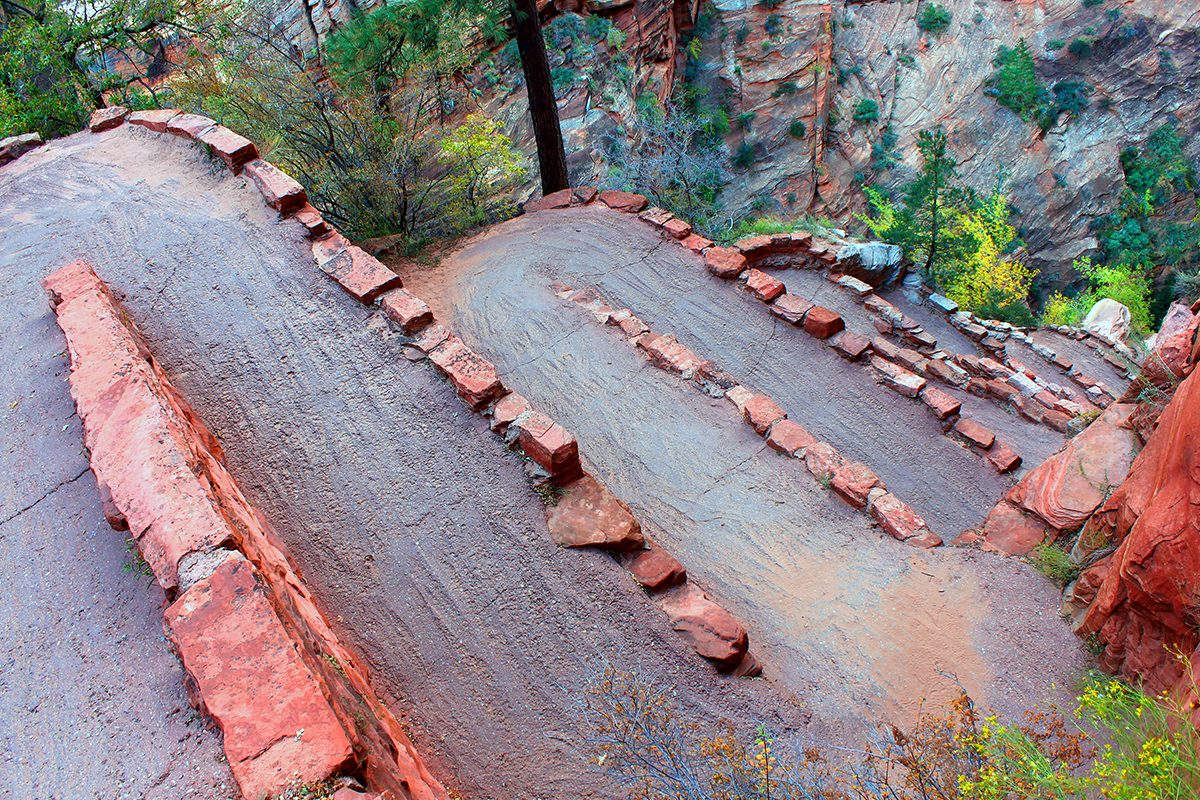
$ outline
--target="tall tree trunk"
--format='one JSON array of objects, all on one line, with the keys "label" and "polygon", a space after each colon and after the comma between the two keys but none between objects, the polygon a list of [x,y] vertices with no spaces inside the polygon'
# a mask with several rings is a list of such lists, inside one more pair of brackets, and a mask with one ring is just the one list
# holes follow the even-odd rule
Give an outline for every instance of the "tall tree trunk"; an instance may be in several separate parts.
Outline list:
[{"label": "tall tree trunk", "polygon": [[526,83],[529,105],[538,152],[542,189],[544,196],[569,187],[565,153],[550,71],[537,10],[537,0],[509,0],[511,14]]}]

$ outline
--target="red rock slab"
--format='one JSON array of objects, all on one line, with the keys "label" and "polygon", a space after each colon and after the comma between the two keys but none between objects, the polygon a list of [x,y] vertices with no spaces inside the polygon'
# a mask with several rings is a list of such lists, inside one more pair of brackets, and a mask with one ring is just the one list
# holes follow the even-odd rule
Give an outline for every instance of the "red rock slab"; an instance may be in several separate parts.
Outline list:
[{"label": "red rock slab", "polygon": [[113,107],[99,108],[92,112],[89,121],[89,127],[93,134],[115,128],[124,123],[130,112],[126,107],[115,106]]},{"label": "red rock slab", "polygon": [[745,256],[739,251],[733,248],[719,247],[713,247],[704,252],[705,264],[710,273],[720,278],[727,279],[735,279],[744,272],[748,266]]},{"label": "red rock slab", "polygon": [[872,294],[863,299],[863,305],[865,309],[874,313],[881,313],[884,308],[893,308],[892,304],[876,295]]},{"label": "red rock slab", "polygon": [[711,661],[721,671],[732,670],[743,660],[748,648],[748,637],[744,628],[731,614],[712,601],[698,588],[688,583],[669,593],[662,602],[662,607],[667,614],[673,628],[703,657]]},{"label": "red rock slab", "polygon": [[851,361],[856,361],[871,350],[871,342],[867,337],[848,331],[844,331],[831,341],[832,346],[839,355]]},{"label": "red rock slab", "polygon": [[983,376],[991,379],[1006,380],[1008,376],[1012,374],[1011,370],[993,359],[988,357],[978,359],[979,367],[985,372]]},{"label": "red rock slab", "polygon": [[845,329],[845,323],[841,316],[829,309],[816,305],[804,318],[804,329],[810,335],[824,340]]},{"label": "red rock slab", "polygon": [[643,195],[613,190],[604,190],[599,192],[599,198],[601,202],[613,209],[631,213],[639,213],[648,207],[648,199]]},{"label": "red rock slab", "polygon": [[519,431],[519,443],[526,455],[545,470],[560,484],[582,477],[583,473],[579,458],[577,442],[570,432],[541,412],[535,412],[516,421]]},{"label": "red rock slab", "polygon": [[1034,514],[1054,528],[1065,531],[1076,529],[1086,521],[1105,499],[1110,488],[1118,486],[1124,481],[1132,464],[1137,443],[1136,433],[1122,426],[1134,406],[1123,404],[1114,404],[1078,435],[1068,442],[1065,448],[1029,472],[1005,497],[1010,503]]},{"label": "red rock slab", "polygon": [[771,426],[778,420],[785,419],[787,415],[785,411],[769,397],[763,394],[756,394],[745,403],[744,416],[746,421],[750,423],[760,435],[766,435]]},{"label": "red rock slab", "polygon": [[680,244],[684,247],[697,253],[702,253],[707,249],[713,246],[713,241],[694,233],[692,233],[681,240]]},{"label": "red rock slab", "polygon": [[158,109],[154,110],[138,111],[130,114],[128,118],[129,124],[143,127],[159,133],[166,133],[168,123],[176,116],[183,112],[178,109]]},{"label": "red rock slab", "polygon": [[877,356],[872,356],[870,362],[883,384],[906,397],[915,398],[925,389],[927,381],[923,378]]},{"label": "red rock slab", "polygon": [[165,629],[206,711],[222,730],[225,755],[243,796],[257,798],[281,793],[298,782],[321,781],[339,773],[354,761],[354,750],[326,697],[320,683],[303,661],[265,594],[250,563],[233,554],[208,577],[192,586],[165,611]]},{"label": "red rock slab", "polygon": [[256,185],[268,205],[283,214],[290,214],[300,209],[308,203],[307,193],[300,183],[267,161],[260,159],[254,159],[245,165],[245,173]]},{"label": "red rock slab", "polygon": [[986,450],[992,447],[995,441],[995,434],[975,422],[961,417],[954,426],[953,430],[972,444]]},{"label": "red rock slab", "polygon": [[870,510],[872,518],[889,534],[900,541],[906,541],[929,531],[925,521],[909,506],[893,494],[887,493],[877,498],[873,503]]},{"label": "red rock slab", "polygon": [[927,386],[920,394],[920,399],[935,415],[941,421],[960,413],[962,402],[933,386]]},{"label": "red rock slab", "polygon": [[775,299],[769,307],[769,313],[794,325],[801,325],[809,311],[815,308],[814,304],[805,298],[791,293],[784,292]]},{"label": "red rock slab", "polygon": [[883,487],[883,483],[876,474],[865,465],[859,462],[853,462],[844,464],[834,472],[832,479],[831,486],[834,492],[856,508],[864,508],[867,504],[868,496],[873,488]]},{"label": "red rock slab", "polygon": [[782,282],[767,274],[755,268],[751,268],[747,274],[747,288],[751,294],[760,300],[769,303],[784,293],[785,287]]},{"label": "red rock slab", "polygon": [[653,592],[663,591],[686,581],[686,571],[680,562],[662,550],[652,545],[649,549],[638,554],[627,564],[626,568],[640,585]]},{"label": "red rock slab", "polygon": [[165,132],[194,139],[202,133],[217,124],[214,120],[205,116],[187,113],[182,113],[172,118],[167,124]]},{"label": "red rock slab", "polygon": [[563,487],[564,491],[557,504],[547,508],[547,523],[552,540],[560,546],[575,547],[595,547],[614,550],[627,550],[641,548],[644,542],[639,523],[625,504],[617,498],[593,477],[586,474]]},{"label": "red rock slab", "polygon": [[379,297],[380,306],[388,318],[399,325],[407,333],[411,334],[434,322],[433,313],[429,306],[417,296],[405,289],[399,288],[388,292]]},{"label": "red rock slab", "polygon": [[872,350],[881,357],[889,361],[895,361],[899,354],[900,348],[885,339],[881,337],[876,337],[871,340]]},{"label": "red rock slab", "polygon": [[410,345],[421,352],[428,354],[445,343],[459,341],[444,325],[436,324],[424,328],[416,337]]},{"label": "red rock slab", "polygon": [[994,547],[1010,555],[1026,555],[1045,540],[1047,533],[1046,526],[1032,518],[1022,514],[1020,510],[1007,502],[1001,501],[990,513],[983,527],[985,540]]},{"label": "red rock slab", "polygon": [[966,374],[956,370],[946,362],[939,359],[930,359],[925,366],[926,374],[931,376],[942,382],[952,386],[961,386],[967,382]]},{"label": "red rock slab", "polygon": [[770,254],[774,252],[775,243],[771,236],[759,235],[735,242],[734,247],[737,249],[750,260],[755,260]]},{"label": "red rock slab", "polygon": [[428,353],[430,360],[447,375],[460,397],[474,409],[478,409],[502,392],[503,386],[493,365],[482,358],[461,342],[448,342]]},{"label": "red rock slab", "polygon": [[1062,370],[1068,372],[1072,369],[1073,363],[1061,355],[1056,354],[1054,358],[1050,360],[1050,363]]},{"label": "red rock slab", "polygon": [[923,330],[905,331],[904,338],[914,346],[931,350],[937,346],[937,339],[927,332]]},{"label": "red rock slab", "polygon": [[985,380],[981,378],[972,377],[966,382],[965,390],[969,393],[976,396],[983,397],[987,396],[987,384]]},{"label": "red rock slab", "polygon": [[631,337],[639,336],[649,332],[648,326],[639,318],[630,314],[615,321],[615,323],[626,336]]},{"label": "red rock slab", "polygon": [[324,219],[318,210],[310,204],[306,203],[295,211],[293,217],[306,228],[310,237],[316,239],[326,236],[333,230]]},{"label": "red rock slab", "polygon": [[569,188],[551,193],[540,198],[527,201],[523,206],[525,213],[533,213],[550,209],[567,208],[573,204],[574,190]]},{"label": "red rock slab", "polygon": [[1012,401],[1012,404],[1020,416],[1027,420],[1036,424],[1040,424],[1043,420],[1045,410],[1042,406],[1031,399],[1018,394]]},{"label": "red rock slab", "polygon": [[1070,424],[1073,418],[1068,415],[1052,409],[1048,409],[1042,412],[1042,423],[1054,430],[1061,433],[1067,433],[1070,428]]},{"label": "red rock slab", "polygon": [[234,174],[240,174],[245,165],[258,157],[258,150],[254,143],[229,129],[219,125],[215,125],[197,136],[196,140],[209,146]]},{"label": "red rock slab", "polygon": [[808,446],[805,453],[805,460],[808,471],[819,480],[830,479],[841,467],[845,462],[840,453],[830,444],[823,442],[818,442]]},{"label": "red rock slab", "polygon": [[779,419],[771,426],[767,442],[772,449],[789,456],[795,456],[809,446],[816,443],[816,439],[800,424],[788,419]]},{"label": "red rock slab", "polygon": [[713,384],[726,391],[737,385],[736,379],[731,375],[720,367],[716,362],[710,361],[704,361],[698,366],[696,374],[696,380],[708,382]]},{"label": "red rock slab", "polygon": [[1020,394],[1018,390],[1004,381],[994,379],[987,381],[987,392],[1001,402],[1010,402],[1014,396]]},{"label": "red rock slab", "polygon": [[987,462],[1000,473],[1007,473],[1019,467],[1022,462],[1021,456],[1005,443],[997,439],[986,457]]},{"label": "red rock slab", "polygon": [[674,217],[672,213],[662,208],[651,206],[638,214],[638,218],[656,227],[661,227]]},{"label": "red rock slab", "polygon": [[725,397],[737,408],[739,414],[743,415],[745,414],[747,403],[756,395],[751,390],[744,386],[736,385],[727,390]]},{"label": "red rock slab", "polygon": [[352,244],[340,254],[320,265],[320,269],[336,281],[350,294],[362,303],[371,304],[383,293],[400,288],[402,284],[401,278],[376,259]]},{"label": "red rock slab", "polygon": [[332,231],[330,234],[313,241],[311,248],[315,262],[320,266],[344,252],[351,245],[350,241],[336,231]]},{"label": "red rock slab", "polygon": [[575,187],[572,191],[572,205],[586,205],[591,203],[597,198],[598,192],[596,188],[591,186],[585,186],[581,187]]},{"label": "red rock slab", "polygon": [[533,410],[528,400],[513,391],[497,400],[492,410],[492,418],[489,427],[494,431],[503,432],[514,422],[524,414]]},{"label": "red rock slab", "polygon": [[662,369],[682,374],[693,374],[702,361],[689,349],[678,342],[672,334],[662,335],[648,334],[638,341],[637,346],[645,351],[654,365]]},{"label": "red rock slab", "polygon": [[668,233],[673,238],[680,240],[688,238],[692,233],[692,226],[688,223],[677,218],[670,219],[662,226],[664,231]]}]

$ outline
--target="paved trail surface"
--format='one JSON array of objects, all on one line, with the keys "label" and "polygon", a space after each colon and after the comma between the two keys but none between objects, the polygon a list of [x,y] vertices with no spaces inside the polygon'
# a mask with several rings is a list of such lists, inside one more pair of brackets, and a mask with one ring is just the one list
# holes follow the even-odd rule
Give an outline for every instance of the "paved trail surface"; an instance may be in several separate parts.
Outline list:
[{"label": "paved trail surface", "polygon": [[506,381],[572,429],[597,475],[638,513],[648,531],[683,561],[691,576],[750,624],[751,637],[766,657],[769,676],[810,695],[818,713],[832,718],[865,711],[913,713],[923,698],[941,698],[954,691],[952,675],[983,701],[1010,708],[1042,695],[1056,679],[1060,684],[1085,662],[1078,643],[1057,616],[1057,592],[1038,574],[1020,562],[946,548],[928,552],[901,546],[816,483],[798,463],[771,452],[726,402],[704,396],[651,365],[612,329],[552,294],[551,281],[596,288],[615,307],[629,307],[657,332],[671,332],[703,358],[712,358],[741,380],[771,395],[801,423],[848,454],[869,464],[944,535],[978,524],[1007,484],[978,458],[944,436],[924,409],[873,383],[868,373],[770,316],[700,268],[696,257],[626,214],[591,207],[526,215],[476,236],[434,268],[409,265],[406,285],[431,300],[469,344],[494,360]]},{"label": "paved trail surface", "polygon": [[526,484],[521,465],[425,364],[408,364],[379,313],[358,305],[313,266],[302,228],[267,209],[255,189],[183,141],[124,126],[101,135],[84,133],[51,143],[0,170],[0,223],[5,371],[0,377],[6,467],[0,489],[5,585],[0,591],[2,786],[18,796],[59,797],[221,797],[230,792],[217,737],[189,721],[178,667],[161,638],[159,597],[135,577],[122,574],[123,537],[105,527],[66,385],[65,343],[37,282],[70,259],[86,256],[119,295],[178,388],[221,439],[233,474],[286,540],[339,634],[364,655],[387,702],[405,722],[436,775],[468,800],[623,796],[584,764],[582,692],[609,665],[673,682],[686,712],[749,726],[762,719],[783,734],[822,735],[820,726],[807,724],[807,693],[798,698],[765,682],[721,679],[687,647],[624,572],[607,555],[558,550],[548,540],[542,507]]}]

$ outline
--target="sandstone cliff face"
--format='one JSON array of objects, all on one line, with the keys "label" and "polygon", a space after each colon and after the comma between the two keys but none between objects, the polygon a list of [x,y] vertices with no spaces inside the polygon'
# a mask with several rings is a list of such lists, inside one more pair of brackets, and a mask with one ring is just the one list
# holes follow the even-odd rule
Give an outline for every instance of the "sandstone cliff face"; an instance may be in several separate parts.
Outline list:
[{"label": "sandstone cliff face", "polygon": [[1195,326],[1191,326],[1192,345],[1188,360],[1190,375],[1182,382],[1134,464],[1127,479],[1086,525],[1079,541],[1094,546],[1105,541],[1118,544],[1116,550],[1084,572],[1069,598],[1084,609],[1076,617],[1076,630],[1083,635],[1095,634],[1104,648],[1101,665],[1129,680],[1143,680],[1154,691],[1174,690],[1186,695],[1194,686],[1184,673],[1187,661],[1200,668],[1200,428],[1200,372],[1191,368],[1200,357],[1200,339]]},{"label": "sandstone cliff face", "polygon": [[[760,158],[732,189],[744,204],[766,192],[787,212],[787,193],[793,192],[815,212],[825,209],[844,221],[862,205],[855,174],[893,187],[909,179],[920,162],[913,142],[921,129],[942,125],[950,135],[965,182],[985,191],[1006,171],[1033,267],[1046,271],[1050,286],[1057,285],[1053,273],[1096,246],[1089,224],[1113,209],[1124,183],[1118,153],[1174,117],[1190,139],[1189,156],[1200,157],[1200,142],[1194,138],[1200,85],[1200,13],[1193,4],[1137,0],[1085,8],[1079,0],[999,1],[945,0],[954,20],[941,36],[921,33],[916,20],[921,4],[887,2],[819,3],[790,0],[773,9],[736,0],[717,0],[726,30],[721,77],[737,86],[739,66],[744,104],[759,113],[751,139]],[[1047,87],[1067,79],[1094,85],[1090,107],[1069,125],[1059,124],[1046,135],[984,94],[999,45],[1014,46],[1021,37],[1029,43]],[[872,168],[872,151],[888,124],[896,134],[902,163],[889,171]],[[879,104],[878,123],[854,123],[853,106],[864,97]],[[1052,41],[1071,42],[1078,37],[1093,42],[1090,56],[1078,59],[1065,48],[1048,49]],[[784,19],[785,31],[764,51],[763,42],[773,13]],[[800,142],[786,135],[791,118],[805,121],[810,136]],[[798,92],[771,97],[791,80]],[[739,47],[736,33],[745,27],[753,32]],[[837,123],[825,126],[830,108],[836,109]]]}]

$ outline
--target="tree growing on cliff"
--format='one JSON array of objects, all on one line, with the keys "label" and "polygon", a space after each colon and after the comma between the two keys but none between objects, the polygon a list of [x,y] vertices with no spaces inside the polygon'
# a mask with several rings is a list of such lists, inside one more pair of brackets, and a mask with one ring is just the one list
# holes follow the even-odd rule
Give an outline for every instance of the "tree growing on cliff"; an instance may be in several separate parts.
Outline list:
[{"label": "tree growing on cliff", "polygon": [[1048,103],[1048,94],[1037,73],[1035,63],[1025,39],[1021,38],[1015,48],[1001,47],[993,62],[996,69],[993,75],[988,79],[986,93],[994,97],[999,104],[1008,108],[1027,121]]}]

